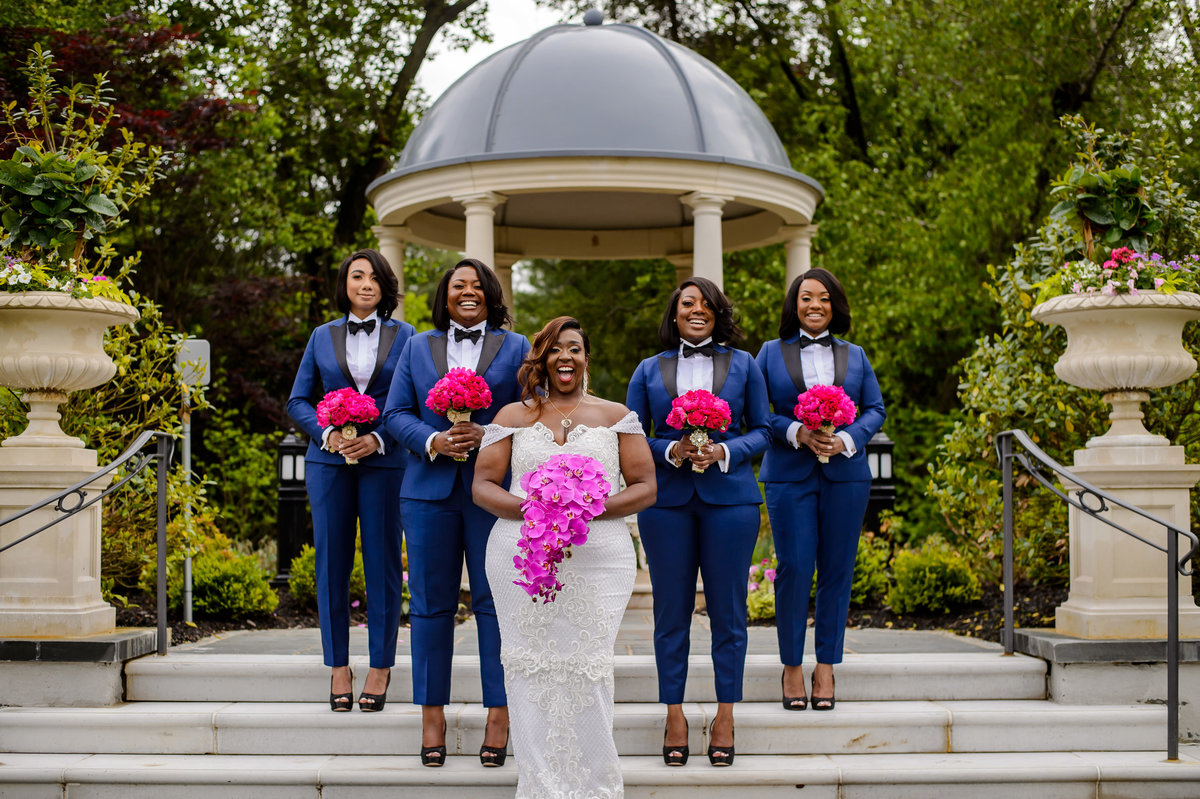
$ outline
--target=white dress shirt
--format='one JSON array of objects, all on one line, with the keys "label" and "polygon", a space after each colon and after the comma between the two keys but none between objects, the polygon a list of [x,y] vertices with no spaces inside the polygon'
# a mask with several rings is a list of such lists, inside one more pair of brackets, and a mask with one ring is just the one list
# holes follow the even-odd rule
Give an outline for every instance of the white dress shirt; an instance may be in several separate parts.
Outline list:
[{"label": "white dress shirt", "polygon": [[[476,371],[482,352],[484,338],[487,334],[486,328],[487,320],[466,329],[452,320],[447,333],[447,369],[460,368],[467,368]],[[476,341],[466,338],[460,341],[455,340],[455,330],[463,330],[469,332],[478,330],[481,334]],[[430,461],[436,458],[437,454],[432,445],[437,432],[427,438],[425,449]]]},{"label": "white dress shirt", "polygon": [[[448,339],[447,348],[447,362],[448,368],[468,368],[475,371],[482,353],[483,344],[487,324],[486,320],[470,328],[465,328],[452,321],[447,334]],[[467,332],[479,331],[480,335],[476,341],[465,339],[456,342],[454,334],[455,330],[463,330]]]},{"label": "white dress shirt", "polygon": [[[801,349],[801,361],[803,378],[807,387],[818,385],[833,385],[835,373],[833,347],[810,345]],[[852,457],[857,451],[851,436],[843,430],[835,433],[846,444],[842,454],[846,457]],[[798,450],[801,446],[797,437],[801,424],[797,421],[788,426],[787,437],[792,446]],[[814,340],[826,338],[831,335],[826,331],[815,337],[802,330],[799,335],[804,339]]]},{"label": "white dress shirt", "polygon": [[[712,357],[704,354],[696,354],[690,357],[684,357],[685,348],[695,346],[697,347],[712,343],[713,338],[709,337],[694,345],[681,341],[677,360],[676,381],[677,389],[680,396],[691,390],[713,391],[714,366]],[[728,472],[730,454],[727,446],[723,442],[720,446],[724,454],[717,463],[723,474]],[[682,461],[674,456],[676,442],[672,441],[666,450],[665,457],[669,463],[677,467],[682,466]]]},{"label": "white dress shirt", "polygon": [[[377,312],[373,311],[367,317],[359,319],[352,314],[348,314],[348,321],[363,322],[375,319],[376,325],[369,334],[364,330],[351,334],[347,330],[346,347],[346,355],[347,367],[358,391],[362,394],[366,392],[375,369],[381,336],[382,322],[379,318]],[[328,450],[328,440],[335,427],[329,425],[323,433],[322,447]],[[385,445],[379,433],[371,432],[377,438],[379,455],[385,454]]]}]

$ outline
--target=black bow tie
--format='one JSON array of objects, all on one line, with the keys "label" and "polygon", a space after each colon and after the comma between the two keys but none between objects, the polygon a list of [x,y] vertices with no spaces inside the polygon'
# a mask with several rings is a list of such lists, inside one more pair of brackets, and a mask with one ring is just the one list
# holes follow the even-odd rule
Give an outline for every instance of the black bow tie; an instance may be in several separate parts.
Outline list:
[{"label": "black bow tie", "polygon": [[832,348],[832,336],[825,336],[815,339],[801,336],[798,341],[798,345],[802,349],[812,345],[817,345]]},{"label": "black bow tie", "polygon": [[347,327],[350,335],[354,335],[362,331],[366,332],[369,335],[375,330],[377,319],[370,319],[363,322],[348,321]]},{"label": "black bow tie", "polygon": [[693,346],[684,342],[683,347],[683,357],[689,358],[695,355],[705,355],[712,358],[714,354],[714,347],[712,343],[705,344],[700,346]]},{"label": "black bow tie", "polygon": [[483,331],[479,329],[469,331],[459,328],[455,328],[453,332],[454,340],[459,343],[465,339],[470,339],[471,343],[476,343],[482,335]]}]

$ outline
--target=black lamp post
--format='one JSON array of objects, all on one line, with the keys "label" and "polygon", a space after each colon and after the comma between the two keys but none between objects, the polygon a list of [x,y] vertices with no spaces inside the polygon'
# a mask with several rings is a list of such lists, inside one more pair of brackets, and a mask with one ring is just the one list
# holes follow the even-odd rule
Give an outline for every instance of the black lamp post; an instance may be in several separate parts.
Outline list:
[{"label": "black lamp post", "polygon": [[867,444],[866,455],[872,478],[864,528],[878,533],[880,511],[894,509],[897,492],[893,469],[893,458],[894,442],[882,432],[878,432]]},{"label": "black lamp post", "polygon": [[293,428],[278,445],[277,474],[279,480],[277,526],[277,544],[278,574],[270,583],[276,588],[284,586],[289,582],[291,561],[297,556],[304,544],[313,542],[313,537],[305,484],[305,454],[308,442],[297,434]]}]

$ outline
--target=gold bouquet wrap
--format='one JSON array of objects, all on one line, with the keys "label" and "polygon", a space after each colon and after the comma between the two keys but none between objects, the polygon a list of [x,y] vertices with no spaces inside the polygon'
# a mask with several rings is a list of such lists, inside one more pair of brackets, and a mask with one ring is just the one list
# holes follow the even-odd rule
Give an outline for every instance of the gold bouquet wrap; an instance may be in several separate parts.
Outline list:
[{"label": "gold bouquet wrap", "polygon": [[[832,435],[835,428],[832,423],[825,423],[820,426],[819,431],[824,434],[828,435]],[[817,455],[819,462],[824,464],[829,462],[829,457],[825,455]]]},{"label": "gold bouquet wrap", "polygon": [[[470,421],[472,410],[460,410],[450,409],[446,411],[446,417],[453,424],[463,421]],[[468,456],[453,456],[454,460],[461,462],[468,461]]]},{"label": "gold bouquet wrap", "polygon": [[[341,427],[339,431],[344,441],[355,440],[358,436],[357,428],[352,424],[346,424]],[[353,465],[359,463],[358,459],[351,458],[345,455],[345,462],[349,465]]]},{"label": "gold bouquet wrap", "polygon": [[[702,428],[694,428],[689,434],[689,440],[699,451],[711,441],[707,431]],[[706,469],[698,466],[692,462],[692,470],[697,473],[703,473]]]}]

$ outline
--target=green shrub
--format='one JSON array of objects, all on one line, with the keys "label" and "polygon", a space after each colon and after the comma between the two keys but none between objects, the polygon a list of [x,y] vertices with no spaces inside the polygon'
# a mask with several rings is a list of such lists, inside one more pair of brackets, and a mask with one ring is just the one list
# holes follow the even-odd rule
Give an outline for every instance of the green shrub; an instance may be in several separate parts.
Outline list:
[{"label": "green shrub", "polygon": [[[317,606],[315,563],[315,547],[306,544],[292,561],[290,567],[289,588],[294,598],[301,606],[315,610]],[[356,538],[356,552],[350,580],[350,598],[352,602],[357,600],[365,607],[366,599],[365,578],[359,541]],[[407,603],[402,609],[407,610]]]},{"label": "green shrub", "polygon": [[764,558],[758,563],[751,566],[749,573],[747,603],[748,618],[752,620],[763,620],[772,619],[776,616],[774,581],[777,564],[773,556],[769,558]]},{"label": "green shrub", "polygon": [[888,565],[892,549],[887,541],[868,532],[860,535],[854,570],[850,602],[852,606],[861,607],[886,596],[890,588]]},{"label": "green shrub", "polygon": [[[278,604],[278,597],[270,587],[267,575],[258,567],[255,556],[238,553],[227,537],[219,535],[204,542],[200,551],[193,556],[192,568],[193,586],[193,612],[198,617],[237,620],[274,611]],[[168,558],[168,603],[172,611],[180,613],[183,606],[183,553],[172,553]],[[157,574],[157,564],[153,564],[145,570],[142,583],[145,590],[153,592]]]},{"label": "green shrub", "polygon": [[902,550],[894,557],[893,568],[895,583],[887,595],[887,602],[897,614],[916,611],[947,612],[955,608],[967,605],[979,599],[982,593],[979,581],[966,560],[937,537],[932,537],[918,550]]},{"label": "green shrub", "polygon": [[[251,411],[248,405],[242,408],[216,407],[208,415],[203,433],[203,446],[208,451],[211,462],[201,467],[213,481],[212,500],[218,511],[221,531],[237,541],[244,541],[260,548],[275,532],[278,505],[276,468],[277,446],[284,432],[256,433],[247,429]],[[225,395],[219,394],[218,402],[225,402]]]}]

